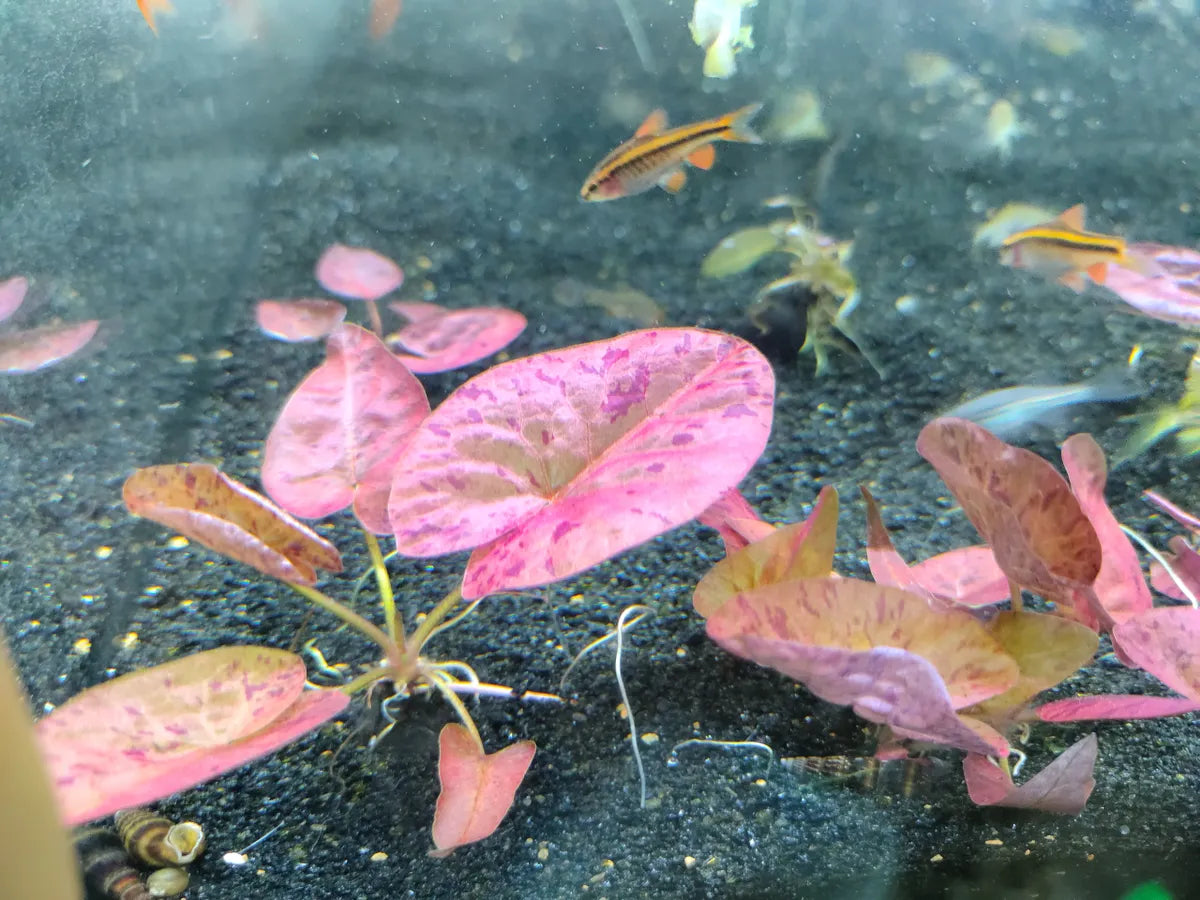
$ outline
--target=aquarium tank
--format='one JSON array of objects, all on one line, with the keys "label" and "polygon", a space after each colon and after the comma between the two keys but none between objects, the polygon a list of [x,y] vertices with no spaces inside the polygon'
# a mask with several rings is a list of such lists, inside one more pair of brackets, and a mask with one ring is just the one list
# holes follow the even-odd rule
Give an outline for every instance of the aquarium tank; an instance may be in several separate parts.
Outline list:
[{"label": "aquarium tank", "polygon": [[0,218],[0,725],[0,900],[382,900],[1075,898],[1129,900],[1199,897],[1200,675],[1200,233],[1197,216],[1200,9],[1182,0],[12,0],[0,5]]}]

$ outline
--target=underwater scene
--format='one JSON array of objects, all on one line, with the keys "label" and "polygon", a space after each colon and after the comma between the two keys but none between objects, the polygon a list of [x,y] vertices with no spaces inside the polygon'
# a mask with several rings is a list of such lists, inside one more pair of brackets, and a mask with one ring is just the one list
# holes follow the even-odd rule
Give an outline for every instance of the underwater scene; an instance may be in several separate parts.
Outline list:
[{"label": "underwater scene", "polygon": [[6,0],[0,4],[0,222],[0,726],[0,900],[366,900],[1066,898],[1200,899],[1200,196],[1200,12],[1194,0]]}]

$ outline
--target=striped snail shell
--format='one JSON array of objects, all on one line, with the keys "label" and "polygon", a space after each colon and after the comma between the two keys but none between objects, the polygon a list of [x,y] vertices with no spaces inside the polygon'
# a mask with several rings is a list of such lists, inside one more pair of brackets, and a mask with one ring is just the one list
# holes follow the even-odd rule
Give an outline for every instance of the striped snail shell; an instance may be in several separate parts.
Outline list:
[{"label": "striped snail shell", "polygon": [[189,882],[189,875],[185,870],[178,868],[165,868],[156,870],[148,875],[145,883],[151,898],[166,898],[175,897],[181,894],[187,889]]},{"label": "striped snail shell", "polygon": [[110,828],[92,827],[77,830],[75,834],[75,846],[85,878],[93,892],[98,895],[117,900],[151,900],[151,895],[142,881],[138,872],[131,866],[126,852],[118,835]]},{"label": "striped snail shell", "polygon": [[150,867],[175,867],[193,862],[205,849],[205,836],[201,826],[193,822],[173,823],[168,819],[144,808],[118,811],[114,817],[116,829],[130,857]]}]

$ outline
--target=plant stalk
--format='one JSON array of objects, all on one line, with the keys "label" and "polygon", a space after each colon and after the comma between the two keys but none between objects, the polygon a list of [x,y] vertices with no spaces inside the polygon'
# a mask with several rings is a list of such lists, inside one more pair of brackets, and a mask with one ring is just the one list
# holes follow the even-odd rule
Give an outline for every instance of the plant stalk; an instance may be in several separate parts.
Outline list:
[{"label": "plant stalk", "polygon": [[364,529],[364,532],[373,570],[379,591],[384,614],[386,630],[392,644],[399,644],[399,636],[403,634],[403,622],[397,611],[390,579],[378,540],[374,534]]},{"label": "plant stalk", "polygon": [[357,613],[312,587],[292,582],[286,582],[295,590],[311,602],[330,613],[377,644],[383,652],[390,666],[401,672],[404,656],[396,642],[392,640],[377,626]]}]

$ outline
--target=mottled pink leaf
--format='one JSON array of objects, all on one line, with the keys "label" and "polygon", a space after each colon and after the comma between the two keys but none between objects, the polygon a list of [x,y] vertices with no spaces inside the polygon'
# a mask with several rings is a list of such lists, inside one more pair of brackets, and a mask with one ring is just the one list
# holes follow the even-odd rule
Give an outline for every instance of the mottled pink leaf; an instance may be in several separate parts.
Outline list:
[{"label": "mottled pink leaf", "polygon": [[1157,561],[1151,564],[1151,586],[1157,591],[1169,597],[1183,601],[1191,601],[1175,579],[1178,578],[1191,592],[1194,597],[1200,597],[1200,555],[1182,536],[1175,536],[1168,541],[1168,546],[1173,552],[1164,556],[1174,573],[1174,579]]},{"label": "mottled pink leaf", "polygon": [[416,355],[398,353],[398,357],[414,372],[426,374],[446,371],[468,365],[495,353],[513,341],[526,327],[526,318],[516,311],[499,307],[475,307],[466,309],[444,311],[441,315],[425,315],[388,337],[386,342]]},{"label": "mottled pink leaf", "polygon": [[693,593],[693,604],[698,613],[707,618],[717,611],[725,602],[735,595],[764,585],[804,578],[824,577],[830,575],[835,550],[839,502],[836,489],[827,485],[821,491],[811,513],[805,521],[773,528],[763,537],[717,563],[698,583]]},{"label": "mottled pink leaf", "polygon": [[932,557],[910,567],[909,572],[925,590],[941,600],[972,608],[994,605],[1009,598],[1009,585],[1007,577],[998,565],[990,548],[981,545],[956,549]]},{"label": "mottled pink leaf", "polygon": [[865,485],[860,485],[860,490],[866,506],[867,524],[867,558],[872,577],[877,584],[901,588],[929,601],[933,599],[912,574],[907,564],[896,549],[884,524],[878,505]]},{"label": "mottled pink leaf", "polygon": [[764,448],[771,424],[775,380],[768,362],[750,343],[728,335],[696,329],[663,329],[632,332],[609,340],[572,347],[495,366],[462,385],[421,424],[398,463],[388,510],[401,554],[430,557],[476,546],[467,567],[462,591],[465,598],[545,584],[574,574],[693,518],[741,480]]},{"label": "mottled pink leaf", "polygon": [[1109,264],[1103,286],[1118,296],[1133,309],[1146,316],[1184,326],[1200,327],[1200,252],[1190,248],[1144,242],[1131,244],[1127,250],[1132,254],[1149,260],[1161,270],[1161,275],[1147,275],[1121,266]]},{"label": "mottled pink leaf", "polygon": [[317,340],[326,337],[344,320],[347,313],[346,307],[337,301],[318,299],[298,299],[294,300],[262,300],[257,303],[255,309],[256,321],[261,330],[269,336],[287,342],[304,342]]},{"label": "mottled pink leaf", "polygon": [[331,246],[324,252],[317,263],[315,275],[319,283],[330,292],[344,298],[375,301],[399,288],[403,282],[403,272],[392,260],[370,249],[350,247],[339,243]]},{"label": "mottled pink leaf", "polygon": [[1102,563],[1092,587],[1106,618],[1106,627],[1152,607],[1153,602],[1136,553],[1107,504],[1104,495],[1107,473],[1107,466],[1103,451],[1089,434],[1076,434],[1066,439],[1061,449],[1063,463],[1073,492],[1081,508],[1093,526],[1102,548]]},{"label": "mottled pink leaf", "polygon": [[1059,603],[1061,611],[1093,627],[1095,623],[1091,585],[1101,568],[1102,554],[1099,538],[1064,478],[1049,463],[1030,451],[1008,445],[979,425],[962,419],[942,416],[923,427],[917,443],[918,452],[934,466],[994,554],[997,564],[1013,582]]},{"label": "mottled pink leaf", "polygon": [[99,326],[99,320],[89,320],[83,322],[44,326],[27,330],[13,331],[0,335],[0,372],[8,374],[20,374],[32,372],[59,362],[80,350],[94,337]]},{"label": "mottled pink leaf", "polygon": [[18,310],[23,303],[28,289],[28,279],[22,276],[15,276],[0,283],[0,322],[7,320]]},{"label": "mottled pink leaf", "polygon": [[1104,719],[1125,720],[1154,718],[1184,714],[1200,710],[1200,702],[1186,698],[1139,695],[1098,695],[1066,698],[1041,705],[1036,710],[1039,719],[1045,722],[1054,723]]},{"label": "mottled pink leaf", "polygon": [[1177,693],[1194,700],[1200,700],[1200,609],[1185,607],[1164,607],[1147,610],[1114,626],[1112,633],[1113,642],[1132,663],[1152,674]]},{"label": "mottled pink leaf", "polygon": [[814,694],[833,703],[852,704],[860,717],[889,726],[901,735],[987,753],[1006,752],[1004,738],[983,723],[955,715],[954,710],[1002,693],[1018,680],[1018,668],[977,620],[964,611],[933,611],[923,599],[899,589],[851,579],[820,578],[780,582],[737,594],[707,619],[708,635],[725,649],[778,670],[804,683]]},{"label": "mottled pink leaf", "polygon": [[356,515],[365,528],[376,533],[390,532],[386,506],[395,465],[409,436],[430,411],[423,386],[374,334],[354,324],[341,323],[328,338],[326,361],[310,373],[288,399],[265,442],[261,479],[268,494],[291,514],[305,518],[321,518],[354,503]]},{"label": "mottled pink leaf", "polygon": [[1177,522],[1195,533],[1200,535],[1200,518],[1184,510],[1161,494],[1151,490],[1144,490],[1143,497],[1155,505]]},{"label": "mottled pink leaf", "polygon": [[774,526],[760,518],[757,513],[736,487],[728,490],[715,502],[696,517],[698,522],[719,532],[725,546],[727,556],[756,541],[765,537],[774,530]]},{"label": "mottled pink leaf", "polygon": [[515,794],[531,763],[537,748],[532,741],[520,741],[492,754],[486,754],[469,731],[461,724],[451,723],[442,728],[439,738],[439,780],[441,789],[436,806],[432,834],[436,850],[430,855],[445,856],[458,847],[486,838],[494,832],[513,804]]},{"label": "mottled pink leaf", "polygon": [[448,308],[431,302],[410,300],[389,302],[388,308],[402,316],[410,322],[418,322],[441,317],[450,311]]},{"label": "mottled pink leaf", "polygon": [[36,730],[44,759],[52,774],[62,815],[70,825],[89,821],[122,808],[146,804],[207,780],[279,748],[344,710],[349,697],[337,690],[305,691],[306,667],[301,657],[279,649],[252,647],[221,647],[125,675],[81,692],[37,723]]},{"label": "mottled pink leaf", "polygon": [[123,498],[128,511],[165,525],[225,555],[282,580],[311,585],[315,583],[317,567],[340,573],[343,564],[333,545],[261,495],[225,475],[208,463],[151,466],[137,470],[124,483]]},{"label": "mottled pink leaf", "polygon": [[1098,741],[1095,734],[1090,734],[1072,745],[1041,771],[1019,787],[1014,785],[1008,773],[982,755],[971,753],[963,761],[964,774],[971,799],[978,805],[1040,810],[1065,815],[1076,815],[1082,811],[1095,786],[1093,773],[1098,751]]}]

